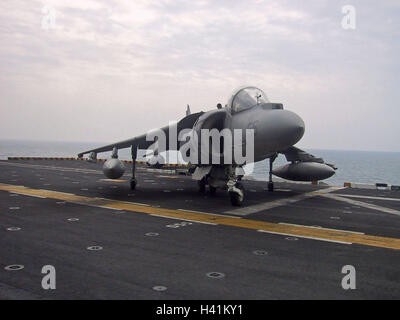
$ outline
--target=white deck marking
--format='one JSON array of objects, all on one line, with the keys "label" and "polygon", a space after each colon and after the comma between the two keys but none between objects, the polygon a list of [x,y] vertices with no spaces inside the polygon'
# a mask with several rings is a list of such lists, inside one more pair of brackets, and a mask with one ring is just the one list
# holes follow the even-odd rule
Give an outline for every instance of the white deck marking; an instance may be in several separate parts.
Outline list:
[{"label": "white deck marking", "polygon": [[273,201],[258,204],[236,209],[225,211],[225,213],[229,213],[237,215],[244,216],[254,213],[274,208],[291,204],[299,201],[317,196],[323,195],[337,190],[343,189],[345,187],[332,187],[323,189],[301,194],[287,198],[280,199]]},{"label": "white deck marking", "polygon": [[39,196],[26,193],[20,192],[12,192],[10,193],[21,195],[33,197],[38,198],[46,199],[47,198],[43,196]]},{"label": "white deck marking", "polygon": [[373,210],[381,211],[382,212],[391,214],[398,215],[400,216],[400,211],[380,206],[374,204],[350,199],[334,194],[324,194],[323,196],[331,199],[348,203],[354,205],[366,208]]},{"label": "white deck marking", "polygon": [[209,215],[225,217],[241,219],[243,217],[235,216],[227,215],[212,213],[205,212],[199,211],[188,209],[176,209],[178,210],[186,212],[191,212],[204,214]]},{"label": "white deck marking", "polygon": [[377,200],[395,201],[400,201],[400,198],[391,198],[383,197],[369,196],[357,195],[339,194],[334,194],[341,197],[358,198],[372,199]]},{"label": "white deck marking", "polygon": [[327,242],[331,242],[341,244],[347,244],[351,245],[353,243],[349,242],[346,242],[334,240],[330,240],[321,238],[306,236],[301,236],[301,235],[285,233],[268,231],[262,230],[257,230],[258,232],[274,234],[281,235],[289,236],[299,238],[303,238],[307,239],[323,241]]},{"label": "white deck marking", "polygon": [[336,231],[351,233],[358,234],[364,234],[366,233],[360,232],[345,230],[338,229],[328,228],[317,226],[311,226],[296,224],[280,222],[279,224],[294,226],[306,227],[311,228],[327,230]]},{"label": "white deck marking", "polygon": [[[141,213],[156,216],[163,216],[166,218],[172,218],[176,220],[187,221],[198,223],[202,222],[210,225],[220,225],[255,230],[289,236],[290,237],[301,237],[316,240],[347,244],[352,243],[375,247],[387,248],[400,250],[400,239],[394,238],[370,235],[356,234],[342,231],[324,230],[312,228],[296,226],[285,226],[277,223],[248,219],[233,219],[229,217],[214,217],[192,212],[185,212],[172,209],[163,208],[159,210],[143,206],[129,204],[115,203],[94,198],[82,196],[69,196],[59,194],[50,190],[45,193],[40,192],[36,189],[26,188],[18,186],[14,186],[0,183],[0,191],[13,191],[30,193],[34,195],[44,195],[51,199],[58,200],[62,200],[83,205],[97,207],[103,207],[106,209],[119,210],[116,212],[130,212]],[[9,209],[20,209],[19,207],[15,208],[10,207]]]},{"label": "white deck marking", "polygon": [[66,200],[66,202],[74,204],[82,205],[96,208],[101,208],[106,209],[119,211],[123,211],[123,209],[116,208],[104,206],[91,204],[85,203],[74,201]]},{"label": "white deck marking", "polygon": [[184,218],[174,217],[161,215],[155,214],[149,214],[152,216],[165,218],[177,220],[184,221],[189,221],[189,222],[205,224],[210,225],[218,225],[215,223],[211,223],[202,221],[186,219]]}]

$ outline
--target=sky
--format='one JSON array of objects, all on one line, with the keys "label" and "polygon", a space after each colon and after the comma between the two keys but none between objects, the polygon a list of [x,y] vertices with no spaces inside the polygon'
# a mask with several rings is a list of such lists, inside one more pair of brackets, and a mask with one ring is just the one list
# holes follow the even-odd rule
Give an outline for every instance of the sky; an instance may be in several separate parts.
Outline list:
[{"label": "sky", "polygon": [[[0,6],[0,139],[112,142],[129,138],[183,117],[188,103],[194,112],[214,109],[217,103],[225,104],[235,88],[246,85],[256,86],[264,90],[270,101],[283,103],[284,108],[295,112],[302,117],[306,125],[305,135],[297,145],[304,148],[350,150],[400,151],[400,91],[398,87],[400,82],[400,0],[375,1],[365,0],[331,1],[311,0],[273,1],[251,0],[244,1],[118,0],[53,0],[37,1],[2,0]],[[354,16],[342,11],[345,4],[354,7]]]}]

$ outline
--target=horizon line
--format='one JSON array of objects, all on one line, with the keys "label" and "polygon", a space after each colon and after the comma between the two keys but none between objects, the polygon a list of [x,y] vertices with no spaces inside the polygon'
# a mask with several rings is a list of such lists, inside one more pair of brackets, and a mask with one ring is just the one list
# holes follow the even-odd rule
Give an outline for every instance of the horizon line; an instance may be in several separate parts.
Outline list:
[{"label": "horizon line", "polygon": [[[114,142],[107,142],[81,141],[61,140],[57,140],[35,139],[22,139],[14,138],[6,139],[0,138],[0,141],[4,141],[33,142],[40,142],[61,143],[74,143],[95,144],[110,144]],[[332,151],[345,151],[366,152],[381,152],[396,153],[400,153],[400,149],[399,151],[387,150],[372,150],[350,149],[335,149],[337,148],[330,149],[326,148],[310,147],[302,147],[300,148],[311,150]],[[125,148],[123,149],[127,149],[129,148]]]}]

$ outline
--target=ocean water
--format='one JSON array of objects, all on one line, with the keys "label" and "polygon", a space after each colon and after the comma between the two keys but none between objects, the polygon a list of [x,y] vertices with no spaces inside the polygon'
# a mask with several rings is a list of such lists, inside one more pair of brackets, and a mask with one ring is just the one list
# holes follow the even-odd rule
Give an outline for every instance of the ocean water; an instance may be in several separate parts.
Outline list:
[{"label": "ocean water", "polygon": [[[338,168],[334,176],[323,181],[331,185],[341,185],[345,182],[378,183],[384,183],[400,185],[400,152],[383,152],[361,151],[327,150],[306,149],[306,151],[311,153],[316,156],[324,158],[326,162],[335,164]],[[0,140],[0,158],[11,156],[32,156],[75,157],[80,152],[107,144],[108,143],[72,142],[36,141],[6,140]],[[259,180],[268,180],[268,161],[264,160],[255,164],[251,174],[255,178]],[[119,150],[119,159],[130,160],[130,149]],[[273,166],[279,166],[287,163],[284,155],[279,155]],[[170,153],[170,162],[176,162],[177,158],[175,154]],[[108,157],[111,153],[103,153],[99,157],[104,158]],[[143,159],[144,152],[139,152],[139,159]]]},{"label": "ocean water", "polygon": [[[323,181],[332,185],[343,185],[344,182],[377,183],[384,183],[400,185],[400,152],[385,152],[363,151],[333,150],[304,149],[308,152],[316,156],[321,157],[328,163],[334,163],[338,168],[335,174],[330,178]],[[267,161],[261,161],[254,166],[254,176],[258,179],[267,179],[269,166]],[[287,163],[286,158],[280,154],[274,163],[274,166],[279,166]]]}]

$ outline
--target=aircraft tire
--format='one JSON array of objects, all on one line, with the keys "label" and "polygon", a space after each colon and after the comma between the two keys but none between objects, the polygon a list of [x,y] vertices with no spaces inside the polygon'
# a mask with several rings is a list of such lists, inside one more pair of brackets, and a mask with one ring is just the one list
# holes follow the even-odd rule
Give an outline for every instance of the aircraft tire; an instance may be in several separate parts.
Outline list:
[{"label": "aircraft tire", "polygon": [[131,190],[135,190],[136,186],[137,183],[135,179],[131,179],[130,184],[130,188]]},{"label": "aircraft tire", "polygon": [[272,182],[268,182],[268,191],[273,192],[274,190],[274,184]]},{"label": "aircraft tire", "polygon": [[199,182],[198,180],[199,191],[200,193],[204,193],[206,188],[206,182],[204,177],[203,180],[202,178]]},{"label": "aircraft tire", "polygon": [[216,194],[217,188],[212,186],[209,186],[209,190],[211,195],[215,195]]},{"label": "aircraft tire", "polygon": [[[237,192],[231,191],[230,193],[229,191],[230,200],[232,205],[235,206],[241,206],[244,200],[244,196],[241,198],[239,194]],[[244,188],[242,184],[237,182],[236,187],[244,191]]]}]

